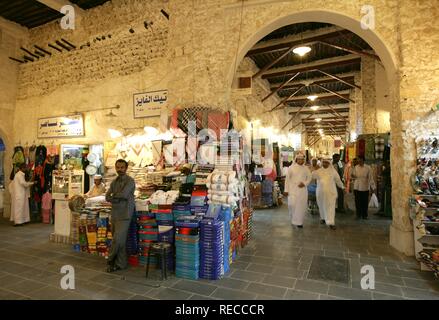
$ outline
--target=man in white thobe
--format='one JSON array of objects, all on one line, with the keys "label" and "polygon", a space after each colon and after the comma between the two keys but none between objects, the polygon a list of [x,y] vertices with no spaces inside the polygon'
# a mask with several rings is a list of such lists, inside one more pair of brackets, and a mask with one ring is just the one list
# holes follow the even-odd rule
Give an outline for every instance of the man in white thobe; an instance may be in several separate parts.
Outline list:
[{"label": "man in white thobe", "polygon": [[30,187],[36,182],[27,182],[25,179],[25,175],[26,165],[22,164],[19,169],[9,187],[11,195],[11,214],[10,221],[14,222],[14,226],[20,226],[30,221],[29,203]]},{"label": "man in white thobe", "polygon": [[292,225],[302,228],[303,226],[303,220],[308,208],[308,186],[311,181],[312,174],[305,164],[305,157],[300,153],[296,158],[294,164],[288,168],[285,184],[285,196],[288,196],[288,207]]},{"label": "man in white thobe", "polygon": [[325,158],[323,161],[322,168],[319,169],[313,172],[313,179],[316,179],[317,183],[316,198],[319,209],[321,219],[321,223],[326,223],[331,229],[335,230],[335,211],[337,196],[337,186],[343,190],[344,186],[342,182],[338,173],[331,164],[332,160],[331,158]]}]

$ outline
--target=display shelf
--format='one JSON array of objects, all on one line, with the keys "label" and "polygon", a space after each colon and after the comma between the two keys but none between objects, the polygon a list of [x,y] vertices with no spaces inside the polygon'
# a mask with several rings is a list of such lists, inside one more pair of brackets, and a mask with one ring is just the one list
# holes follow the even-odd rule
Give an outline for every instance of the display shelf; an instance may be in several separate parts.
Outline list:
[{"label": "display shelf", "polygon": [[[425,250],[421,252],[420,259],[421,263],[428,267],[429,269],[433,271],[437,279],[438,277],[439,279],[439,262],[434,260],[431,256],[433,251],[429,250]],[[427,257],[425,254],[425,253],[429,255],[431,257]]]},{"label": "display shelf", "polygon": [[439,225],[439,221],[423,221],[425,220],[421,221],[423,224],[435,225]]}]

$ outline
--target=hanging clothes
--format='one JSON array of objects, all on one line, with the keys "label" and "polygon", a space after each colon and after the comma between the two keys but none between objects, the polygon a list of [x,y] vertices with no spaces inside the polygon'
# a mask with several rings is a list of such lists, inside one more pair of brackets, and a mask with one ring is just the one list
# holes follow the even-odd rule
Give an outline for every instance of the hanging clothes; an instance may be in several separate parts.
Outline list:
[{"label": "hanging clothes", "polygon": [[43,195],[42,200],[42,219],[43,223],[49,224],[50,222],[50,218],[52,207],[52,196],[50,192],[48,191]]},{"label": "hanging clothes", "polygon": [[357,142],[357,147],[358,145],[357,152],[357,156],[361,156],[365,157],[366,146],[366,142],[365,139],[359,139]]},{"label": "hanging clothes", "polygon": [[24,163],[25,163],[24,149],[20,146],[16,146],[14,149],[14,153],[12,157],[13,167],[10,176],[10,180],[13,180],[15,175],[18,170],[19,166]]},{"label": "hanging clothes", "polygon": [[55,158],[50,155],[48,155],[43,165],[42,186],[42,192],[44,193],[51,189],[52,181],[52,173],[55,168],[55,164],[54,159]]},{"label": "hanging clothes", "polygon": [[43,165],[44,162],[46,158],[47,154],[47,150],[45,146],[41,145],[36,148],[35,157],[35,166]]}]

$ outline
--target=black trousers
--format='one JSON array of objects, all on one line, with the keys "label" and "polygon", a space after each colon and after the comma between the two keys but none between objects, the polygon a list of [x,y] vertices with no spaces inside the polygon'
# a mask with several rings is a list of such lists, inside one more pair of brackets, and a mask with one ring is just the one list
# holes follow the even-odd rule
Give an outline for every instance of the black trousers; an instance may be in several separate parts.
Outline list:
[{"label": "black trousers", "polygon": [[369,191],[362,191],[354,190],[355,201],[356,211],[357,217],[362,218],[367,218],[368,216],[369,193]]},{"label": "black trousers", "polygon": [[344,212],[344,193],[342,189],[337,187],[338,198],[337,199],[337,211],[342,212]]}]

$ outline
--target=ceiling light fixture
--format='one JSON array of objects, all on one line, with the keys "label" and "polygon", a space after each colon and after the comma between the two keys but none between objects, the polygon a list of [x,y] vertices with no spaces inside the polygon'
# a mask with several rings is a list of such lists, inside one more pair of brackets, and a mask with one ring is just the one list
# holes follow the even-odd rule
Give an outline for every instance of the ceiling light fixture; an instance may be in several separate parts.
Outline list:
[{"label": "ceiling light fixture", "polygon": [[311,106],[311,110],[316,111],[321,107],[318,106]]},{"label": "ceiling light fixture", "polygon": [[298,48],[293,49],[293,53],[294,53],[302,57],[303,56],[311,51],[311,48],[308,46],[299,46],[301,47],[296,47]]},{"label": "ceiling light fixture", "polygon": [[322,120],[322,118],[316,118],[315,121],[317,122],[321,122]]},{"label": "ceiling light fixture", "polygon": [[315,95],[311,95],[306,98],[312,101],[314,101],[319,97]]}]

